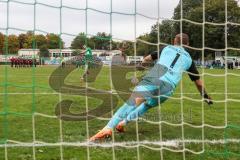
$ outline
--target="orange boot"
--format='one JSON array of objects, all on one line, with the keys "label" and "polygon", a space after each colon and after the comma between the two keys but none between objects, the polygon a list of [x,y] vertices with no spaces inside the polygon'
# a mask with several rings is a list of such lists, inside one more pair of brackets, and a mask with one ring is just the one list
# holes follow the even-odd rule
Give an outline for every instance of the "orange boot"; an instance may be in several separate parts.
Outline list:
[{"label": "orange boot", "polygon": [[96,134],[90,138],[90,141],[93,142],[97,140],[103,140],[107,138],[110,138],[112,135],[112,129],[104,128]]}]

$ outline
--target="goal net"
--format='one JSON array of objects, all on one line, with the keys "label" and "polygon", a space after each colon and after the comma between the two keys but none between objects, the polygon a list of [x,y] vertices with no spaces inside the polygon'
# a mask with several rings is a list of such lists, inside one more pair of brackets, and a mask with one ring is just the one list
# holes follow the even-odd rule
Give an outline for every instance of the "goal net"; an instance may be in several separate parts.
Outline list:
[{"label": "goal net", "polygon": [[[234,0],[174,0],[170,1],[160,0],[56,0],[52,1],[38,0],[0,0],[0,98],[0,159],[6,160],[17,159],[69,159],[73,160],[82,159],[172,159],[240,159],[240,109],[240,92],[239,81],[240,73],[237,69],[240,61],[240,9],[239,2]],[[190,38],[190,46],[184,46],[189,52],[197,65],[201,78],[214,102],[213,106],[208,106],[186,74],[183,74],[182,80],[172,96],[165,102],[152,109],[142,117],[128,125],[124,134],[115,132],[110,140],[99,143],[92,143],[87,140],[105,126],[115,112],[127,99],[131,90],[146,72],[136,70],[144,55],[154,51],[160,51],[162,47],[172,44],[176,33],[187,33]],[[86,63],[81,61],[85,46],[91,48],[94,56],[91,60],[94,66],[88,65],[90,74],[84,74]],[[111,63],[121,63],[126,60],[128,64],[115,69]],[[25,59],[27,64],[21,61],[11,64],[13,58]],[[123,60],[121,56],[123,52],[127,55]],[[116,57],[116,62],[111,61],[112,57]],[[37,66],[33,66],[35,58]],[[43,54],[49,54],[47,58]]]}]

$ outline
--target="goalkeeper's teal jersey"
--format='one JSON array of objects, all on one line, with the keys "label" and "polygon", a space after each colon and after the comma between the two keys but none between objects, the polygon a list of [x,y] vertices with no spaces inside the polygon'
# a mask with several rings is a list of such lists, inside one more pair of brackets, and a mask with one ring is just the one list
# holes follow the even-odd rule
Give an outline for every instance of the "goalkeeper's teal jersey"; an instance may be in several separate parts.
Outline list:
[{"label": "goalkeeper's teal jersey", "polygon": [[181,79],[182,77],[183,72],[189,69],[192,63],[192,59],[188,52],[182,47],[180,46],[176,46],[168,45],[170,46],[166,46],[162,51],[158,60],[157,59],[157,64],[163,65],[164,66],[168,68],[168,71],[162,76],[159,79],[169,83],[175,88]]}]

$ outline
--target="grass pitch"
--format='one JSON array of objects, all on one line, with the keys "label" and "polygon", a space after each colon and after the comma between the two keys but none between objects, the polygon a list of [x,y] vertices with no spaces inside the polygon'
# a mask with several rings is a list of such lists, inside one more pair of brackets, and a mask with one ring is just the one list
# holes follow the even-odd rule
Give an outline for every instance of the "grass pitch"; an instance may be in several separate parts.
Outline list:
[{"label": "grass pitch", "polygon": [[[112,141],[100,144],[100,146],[88,145],[84,145],[88,137],[93,135],[108,122],[104,119],[112,117],[110,112],[100,117],[103,119],[95,119],[88,121],[61,121],[55,117],[55,105],[61,100],[73,100],[76,105],[71,106],[72,113],[80,113],[86,111],[86,99],[87,99],[88,109],[93,109],[102,101],[94,98],[88,98],[84,96],[60,94],[52,90],[48,83],[49,76],[57,68],[52,66],[48,66],[33,68],[23,68],[19,69],[6,66],[0,66],[0,139],[1,143],[0,152],[0,159],[6,159],[6,156],[10,160],[24,159],[28,160],[34,157],[38,160],[57,160],[62,158],[68,160],[84,160],[89,158],[92,160],[107,160],[115,159],[119,160],[156,159],[183,159],[184,155],[186,159],[240,159],[240,108],[240,89],[239,82],[240,70],[229,70],[227,75],[225,70],[205,69],[203,78],[208,92],[215,102],[210,108],[207,104],[200,102],[201,98],[194,85],[185,74],[182,83],[182,88],[180,84],[172,97],[160,107],[154,108],[147,113],[143,120],[129,124],[126,129],[126,133],[122,134],[114,133],[114,140],[119,146],[112,147]],[[111,89],[110,80],[110,72],[109,67],[104,67],[95,82],[88,83],[89,87],[100,89],[108,91]],[[82,69],[76,69],[66,79],[64,83],[79,86],[85,86],[84,82],[79,80],[82,73]],[[34,147],[28,145],[34,141],[44,142],[43,146],[39,145]],[[34,124],[32,113],[41,113],[34,116]],[[159,113],[163,123],[159,123]],[[166,142],[166,145],[160,146],[161,142]],[[181,152],[184,148],[189,150],[185,150],[185,155]],[[59,142],[64,142],[66,145],[60,145]],[[123,103],[120,99],[118,107]],[[181,126],[183,117],[185,123]],[[11,141],[15,141],[20,143],[11,143]],[[183,137],[186,143],[183,143]],[[198,152],[194,155],[192,152]],[[183,96],[183,100],[179,99]]]}]

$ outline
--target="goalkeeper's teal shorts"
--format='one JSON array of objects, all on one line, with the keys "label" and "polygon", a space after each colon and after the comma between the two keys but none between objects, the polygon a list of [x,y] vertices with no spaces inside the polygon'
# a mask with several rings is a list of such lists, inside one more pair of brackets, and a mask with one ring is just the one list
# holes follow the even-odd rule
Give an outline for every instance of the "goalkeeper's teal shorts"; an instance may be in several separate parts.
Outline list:
[{"label": "goalkeeper's teal shorts", "polygon": [[146,104],[147,104],[153,107],[159,105],[157,104],[162,103],[166,101],[173,93],[173,88],[169,83],[160,80],[158,84],[160,85],[155,85],[149,81],[143,80],[134,88],[133,93],[131,98],[135,98],[135,96],[139,97],[139,96],[144,98],[146,100]]}]

